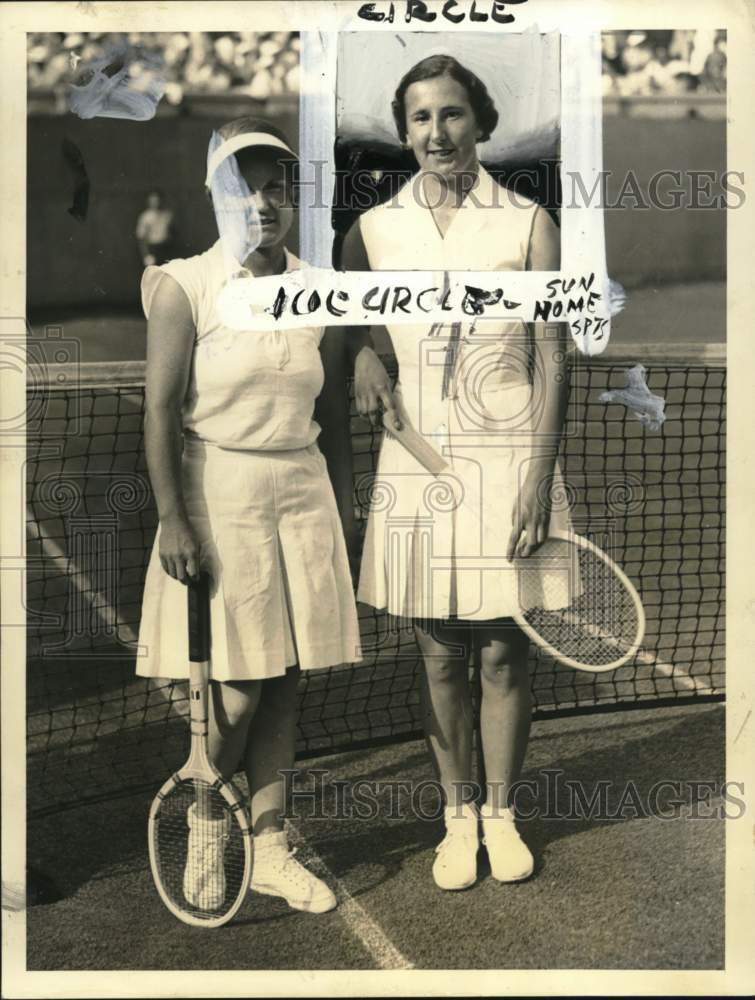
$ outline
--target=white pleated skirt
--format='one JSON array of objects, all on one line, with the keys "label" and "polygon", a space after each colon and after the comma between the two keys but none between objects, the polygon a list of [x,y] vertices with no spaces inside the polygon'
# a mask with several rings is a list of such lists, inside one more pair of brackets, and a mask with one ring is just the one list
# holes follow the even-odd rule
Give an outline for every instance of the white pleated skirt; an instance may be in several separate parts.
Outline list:
[{"label": "white pleated skirt", "polygon": [[[531,390],[528,385],[486,394],[484,407],[466,424],[463,409],[454,400],[431,408],[415,386],[398,386],[396,400],[405,423],[411,423],[446,458],[450,471],[438,478],[428,472],[391,435],[384,436],[374,481],[358,591],[358,600],[402,619],[427,619],[487,621],[510,617],[522,607],[517,573],[506,558],[515,503],[539,445],[530,419]],[[528,606],[563,607],[568,597],[561,574],[542,571],[539,586],[529,587]],[[556,467],[551,483],[551,529],[571,530],[568,496],[560,470]],[[424,433],[441,422],[444,433]],[[537,574],[527,574],[530,585]]]},{"label": "white pleated skirt", "polygon": [[[278,676],[297,663],[304,671],[361,661],[360,636],[345,541],[325,461],[316,443],[304,449],[284,451],[229,451],[187,437],[182,462],[183,489],[187,512],[201,544],[201,565],[211,575],[211,678],[220,681],[244,681]],[[141,620],[137,675],[177,679],[188,679],[187,588],[167,574],[160,565],[158,530],[146,577]]]}]

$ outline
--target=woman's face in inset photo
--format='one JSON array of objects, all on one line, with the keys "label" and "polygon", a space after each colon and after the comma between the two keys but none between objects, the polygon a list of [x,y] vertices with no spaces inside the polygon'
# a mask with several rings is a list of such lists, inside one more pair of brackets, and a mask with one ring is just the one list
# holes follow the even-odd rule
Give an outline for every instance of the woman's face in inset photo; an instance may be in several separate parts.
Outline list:
[{"label": "woman's face in inset photo", "polygon": [[421,169],[445,175],[460,171],[475,169],[477,163],[476,144],[482,133],[465,87],[449,76],[444,75],[410,84],[406,92],[404,102],[408,142]]}]

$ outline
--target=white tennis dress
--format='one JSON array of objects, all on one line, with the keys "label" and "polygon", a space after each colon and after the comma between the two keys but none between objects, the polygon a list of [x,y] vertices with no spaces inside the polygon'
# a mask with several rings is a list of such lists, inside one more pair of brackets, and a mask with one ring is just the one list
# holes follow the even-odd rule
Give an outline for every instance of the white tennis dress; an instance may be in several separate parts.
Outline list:
[{"label": "white tennis dress", "polygon": [[[538,408],[527,373],[528,330],[522,321],[462,323],[455,364],[447,365],[447,350],[454,331],[450,325],[432,329],[429,325],[388,326],[400,369],[396,395],[403,417],[445,456],[452,474],[436,481],[396,440],[386,435],[382,444],[366,536],[358,594],[361,601],[404,618],[490,620],[510,616],[517,606],[515,575],[505,557],[515,501],[537,446]],[[442,238],[431,213],[418,195],[420,175],[415,175],[390,202],[370,210],[360,218],[360,227],[371,270],[475,270],[520,271],[526,269],[534,217],[544,209],[498,185],[481,166],[478,182],[457,212]],[[570,521],[560,473],[557,469],[551,487],[553,506],[551,527],[566,530]],[[542,574],[542,586],[562,585]]]},{"label": "white tennis dress", "polygon": [[[146,269],[142,280],[142,301],[147,317],[157,285],[167,273],[180,284],[190,302],[196,330],[190,381],[183,409],[184,450],[182,464],[183,491],[188,514],[201,542],[201,562],[211,573],[211,677],[222,682],[277,677],[296,662],[305,670],[361,660],[357,615],[342,528],[324,458],[315,442],[321,428],[312,420],[314,402],[322,388],[324,376],[319,351],[323,328],[265,332],[235,330],[223,325],[217,309],[218,296],[227,279],[221,241],[201,255]],[[145,677],[188,678],[187,589],[161,568],[157,536],[147,572],[140,629],[137,673]],[[287,271],[301,264],[287,253]]]}]

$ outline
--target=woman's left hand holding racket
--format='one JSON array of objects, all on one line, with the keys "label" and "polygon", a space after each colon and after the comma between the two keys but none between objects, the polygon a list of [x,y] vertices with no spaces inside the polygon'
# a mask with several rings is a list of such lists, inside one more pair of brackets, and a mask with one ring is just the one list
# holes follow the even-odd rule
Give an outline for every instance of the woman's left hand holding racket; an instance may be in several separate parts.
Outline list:
[{"label": "woman's left hand holding racket", "polygon": [[160,519],[159,555],[161,564],[166,573],[175,579],[185,584],[198,578],[200,562],[200,546],[195,532],[187,518],[180,514]]},{"label": "woman's left hand holding racket", "polygon": [[528,558],[548,539],[551,513],[550,488],[546,488],[551,481],[553,468],[537,465],[532,465],[521,487],[515,504],[512,511],[512,527],[506,551],[506,559],[511,563],[515,557]]},{"label": "woman's left hand holding racket", "polygon": [[207,742],[209,701],[208,689],[210,638],[209,577],[203,574],[188,586],[188,624],[190,683],[191,750],[187,763],[167,780],[154,799],[150,812],[148,833],[150,862],[156,887],[167,908],[184,923],[209,927],[223,925],[236,913],[247,893],[252,870],[252,833],[243,800],[231,781],[225,781],[209,759]]}]

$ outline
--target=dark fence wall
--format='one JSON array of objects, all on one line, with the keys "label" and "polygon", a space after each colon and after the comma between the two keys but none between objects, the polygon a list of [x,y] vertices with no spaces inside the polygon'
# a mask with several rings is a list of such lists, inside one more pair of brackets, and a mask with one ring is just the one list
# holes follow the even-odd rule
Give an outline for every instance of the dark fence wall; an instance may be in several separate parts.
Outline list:
[{"label": "dark fence wall", "polygon": [[[158,117],[146,123],[107,119],[81,120],[72,115],[30,117],[28,124],[27,298],[29,310],[68,307],[138,307],[141,266],[133,233],[146,193],[153,187],[163,188],[175,213],[178,238],[175,255],[184,256],[204,250],[216,239],[215,219],[203,193],[207,143],[212,128],[233,116],[246,113],[264,114],[280,123],[295,144],[298,140],[298,108],[295,100],[262,110],[252,102],[209,117],[190,116]],[[609,273],[628,287],[700,280],[722,280],[725,274],[725,213],[721,210],[693,210],[627,209],[606,211],[606,230]],[[723,171],[726,167],[725,120],[690,119],[676,120],[607,116],[604,123],[605,169],[610,172],[609,199],[617,195],[627,171],[631,169],[644,193],[653,174],[663,169]],[[67,212],[72,202],[73,179],[60,151],[66,137],[81,149],[91,183],[90,207],[85,223],[78,222]],[[294,231],[293,248],[299,235]]]},{"label": "dark fence wall", "polygon": [[[660,119],[606,116],[604,120],[604,169],[610,173],[607,184],[608,204],[614,203],[623,190],[625,208],[607,208],[605,213],[606,249],[609,275],[628,287],[699,281],[720,281],[726,277],[726,214],[723,208],[634,208],[627,175],[630,170],[637,179],[639,189],[647,200],[651,179],[661,171],[676,170],[683,173],[682,185],[668,179],[659,184],[660,196],[668,203],[672,202],[670,189],[678,186],[687,190],[694,181],[689,172],[712,171],[719,180],[726,169],[726,120]],[[721,194],[720,180],[711,184],[710,195]],[[702,204],[712,199],[704,194],[704,183],[700,180],[703,191],[697,200]]]},{"label": "dark fence wall", "polygon": [[[204,194],[206,151],[212,129],[241,114],[262,115],[278,123],[298,149],[298,100],[264,110],[253,102],[229,108],[213,117],[174,116],[139,122],[101,118],[84,121],[73,115],[31,117],[28,122],[27,297],[29,309],[71,306],[139,306],[139,284],[142,267],[135,240],[136,221],[150,189],[162,188],[175,215],[177,238],[175,256],[187,256],[207,249],[218,237],[212,209]],[[75,182],[60,152],[64,137],[76,144],[83,156],[91,186],[89,209],[86,221],[80,223],[69,214]],[[298,229],[292,233],[292,249],[298,244]]]}]

